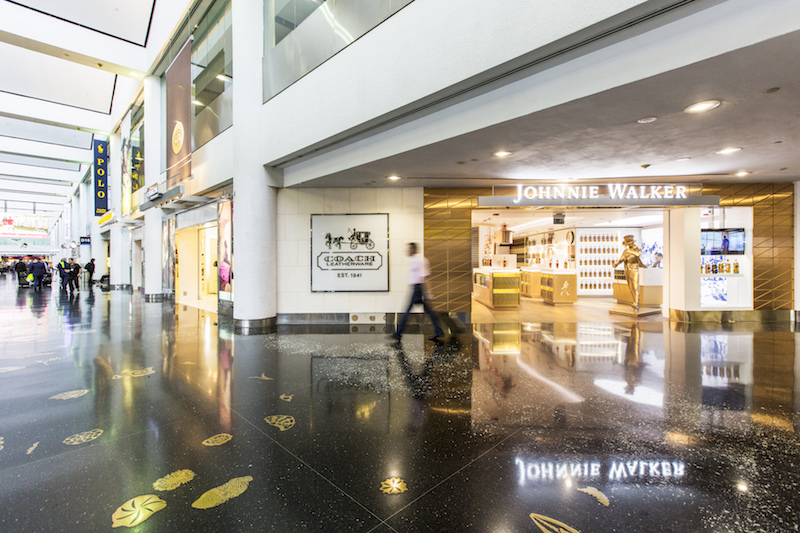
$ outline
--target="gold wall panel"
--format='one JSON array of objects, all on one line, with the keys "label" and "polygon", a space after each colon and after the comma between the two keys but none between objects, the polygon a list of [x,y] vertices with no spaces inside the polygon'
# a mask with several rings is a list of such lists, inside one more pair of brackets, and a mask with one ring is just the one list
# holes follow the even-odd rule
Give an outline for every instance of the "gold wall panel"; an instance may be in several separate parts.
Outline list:
[{"label": "gold wall panel", "polygon": [[[754,309],[759,310],[792,310],[794,301],[793,272],[793,247],[794,187],[792,183],[770,184],[705,184],[702,193],[706,195],[720,195],[720,206],[753,206],[754,230],[753,243],[754,265]],[[434,307],[439,311],[470,312],[472,283],[471,246],[471,210],[477,207],[477,197],[493,195],[491,188],[447,189],[426,188],[424,194],[424,252],[431,264],[430,286],[435,296]]]},{"label": "gold wall panel", "polygon": [[753,261],[754,281],[753,286],[754,310],[793,310],[794,292],[793,282],[794,200],[794,185],[790,183],[766,184],[709,184],[704,186],[703,195],[720,195],[720,205],[724,207],[735,206],[748,206],[753,208]]}]

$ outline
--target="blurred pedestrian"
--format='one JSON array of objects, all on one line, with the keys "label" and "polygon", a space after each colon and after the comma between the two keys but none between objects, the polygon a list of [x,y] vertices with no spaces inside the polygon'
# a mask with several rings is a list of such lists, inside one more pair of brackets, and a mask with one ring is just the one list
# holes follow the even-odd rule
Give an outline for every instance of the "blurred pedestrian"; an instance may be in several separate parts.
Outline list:
[{"label": "blurred pedestrian", "polygon": [[79,276],[81,269],[80,265],[71,258],[69,260],[69,282],[70,294],[74,291],[79,291]]},{"label": "blurred pedestrian", "polygon": [[430,268],[428,260],[421,254],[417,254],[417,247],[416,243],[408,243],[407,254],[410,258],[408,265],[408,277],[409,283],[412,287],[412,294],[408,308],[401,320],[396,331],[390,336],[395,339],[400,340],[407,323],[410,312],[414,305],[421,304],[431,320],[435,329],[435,334],[428,339],[431,340],[437,340],[445,334],[442,329],[435,313],[428,303],[431,299],[430,292],[426,289],[425,280],[430,275]]},{"label": "blurred pedestrian", "polygon": [[28,272],[33,275],[34,281],[34,290],[39,292],[42,288],[42,281],[44,276],[47,271],[47,268],[44,262],[39,258],[35,258],[29,266]]}]

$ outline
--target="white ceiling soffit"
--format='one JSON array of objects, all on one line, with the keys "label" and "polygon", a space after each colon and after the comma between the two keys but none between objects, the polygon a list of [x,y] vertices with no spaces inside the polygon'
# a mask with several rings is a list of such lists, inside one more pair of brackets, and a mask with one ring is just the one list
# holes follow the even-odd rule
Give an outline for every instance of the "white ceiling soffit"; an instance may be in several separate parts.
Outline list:
[{"label": "white ceiling soffit", "polygon": [[0,152],[0,162],[5,163],[10,163],[38,167],[63,170],[76,172],[80,170],[81,165],[78,163],[54,159],[17,154],[4,152]]},{"label": "white ceiling soffit", "polygon": [[114,74],[15,46],[0,42],[0,72],[15,74],[0,77],[0,91],[104,114],[110,114],[117,76]]},{"label": "white ceiling soffit", "polygon": [[141,46],[146,46],[155,6],[155,0],[72,0],[68,1],[60,0],[7,0],[10,2],[39,12],[73,24]]},{"label": "white ceiling soffit", "polygon": [[7,117],[0,117],[0,136],[33,141],[81,149],[91,149],[94,135],[89,132],[82,131]]},{"label": "white ceiling soffit", "polygon": [[79,171],[69,171],[22,164],[0,162],[0,175],[6,175],[30,178],[47,179],[52,179],[76,183],[81,181],[90,167],[82,164]]}]

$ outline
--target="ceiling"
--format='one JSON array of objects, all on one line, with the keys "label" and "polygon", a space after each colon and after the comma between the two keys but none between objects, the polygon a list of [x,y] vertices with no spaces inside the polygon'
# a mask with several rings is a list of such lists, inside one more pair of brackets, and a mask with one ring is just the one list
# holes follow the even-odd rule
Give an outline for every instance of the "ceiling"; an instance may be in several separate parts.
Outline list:
[{"label": "ceiling", "polygon": [[[800,32],[793,33],[529,115],[303,183],[303,187],[341,186],[406,186],[453,187],[487,186],[530,180],[600,180],[631,179],[643,182],[704,182],[745,180],[749,182],[798,181],[800,172],[800,71],[797,67],[797,52],[800,48]],[[702,114],[687,115],[683,109],[694,103],[711,99],[722,100],[720,107]],[[742,147],[742,151],[726,156],[714,153],[726,147]],[[501,159],[491,155],[498,150],[509,150],[513,155]],[[657,121],[641,125],[637,119],[655,116]],[[389,175],[401,176],[401,181],[386,182]],[[739,171],[750,172],[744,177],[734,176]]]},{"label": "ceiling", "polygon": [[0,0],[0,119],[0,212],[46,214],[53,225],[82,180],[88,175],[92,159],[92,144],[95,137],[106,138],[141,91],[142,78],[149,65],[189,4],[186,0],[89,0]]}]

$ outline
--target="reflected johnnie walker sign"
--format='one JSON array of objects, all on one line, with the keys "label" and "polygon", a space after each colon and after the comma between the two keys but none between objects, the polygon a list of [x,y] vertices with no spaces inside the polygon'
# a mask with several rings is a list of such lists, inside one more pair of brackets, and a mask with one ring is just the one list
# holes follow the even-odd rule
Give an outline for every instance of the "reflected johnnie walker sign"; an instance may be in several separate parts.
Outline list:
[{"label": "reflected johnnie walker sign", "polygon": [[684,461],[664,458],[634,458],[603,460],[597,459],[579,458],[555,460],[548,458],[527,458],[517,457],[514,462],[517,472],[518,482],[520,486],[570,478],[581,481],[650,482],[682,481],[686,475],[686,465]]},{"label": "reflected johnnie walker sign", "polygon": [[360,214],[356,215],[311,215],[311,292],[384,292],[389,290],[388,259],[388,214]]}]

